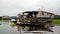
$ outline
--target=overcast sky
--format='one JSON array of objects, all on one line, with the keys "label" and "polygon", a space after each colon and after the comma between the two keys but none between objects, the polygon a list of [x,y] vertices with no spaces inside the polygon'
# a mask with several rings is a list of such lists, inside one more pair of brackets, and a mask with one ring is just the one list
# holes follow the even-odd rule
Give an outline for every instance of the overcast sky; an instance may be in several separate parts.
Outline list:
[{"label": "overcast sky", "polygon": [[60,15],[60,0],[0,0],[0,15],[9,15],[10,16],[15,15],[21,12],[31,10],[38,10],[39,7],[41,9],[39,10],[44,10],[49,12],[53,12],[52,13]]}]

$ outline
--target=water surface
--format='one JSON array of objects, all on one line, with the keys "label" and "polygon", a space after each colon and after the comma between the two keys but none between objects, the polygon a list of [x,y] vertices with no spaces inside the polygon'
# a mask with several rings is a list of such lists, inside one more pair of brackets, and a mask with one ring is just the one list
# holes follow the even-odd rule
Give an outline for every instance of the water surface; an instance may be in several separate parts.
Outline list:
[{"label": "water surface", "polygon": [[[1,24],[0,27],[0,34],[20,34],[20,31],[17,30],[17,27],[10,27],[9,23],[10,24],[11,23],[10,20],[1,20],[0,23]],[[54,32],[48,32],[42,34],[60,34],[60,26],[55,26],[53,29]],[[26,34],[34,34],[32,33],[23,33]]]}]

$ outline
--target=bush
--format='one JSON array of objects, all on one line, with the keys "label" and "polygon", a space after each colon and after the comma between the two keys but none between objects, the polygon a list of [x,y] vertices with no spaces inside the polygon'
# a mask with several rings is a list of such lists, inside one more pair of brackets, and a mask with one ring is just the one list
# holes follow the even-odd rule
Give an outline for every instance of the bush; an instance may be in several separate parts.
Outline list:
[{"label": "bush", "polygon": [[56,25],[60,25],[60,19],[54,19],[52,23]]},{"label": "bush", "polygon": [[17,25],[13,23],[10,23],[11,28],[12,27],[15,27]]}]

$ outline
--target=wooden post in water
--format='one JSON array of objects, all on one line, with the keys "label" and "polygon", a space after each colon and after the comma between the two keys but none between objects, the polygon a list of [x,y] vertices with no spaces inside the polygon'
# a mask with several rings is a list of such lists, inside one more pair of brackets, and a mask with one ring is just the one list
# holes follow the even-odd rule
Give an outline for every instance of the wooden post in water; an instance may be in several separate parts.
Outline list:
[{"label": "wooden post in water", "polygon": [[33,34],[43,34],[43,32],[36,32]]},{"label": "wooden post in water", "polygon": [[42,34],[48,32],[46,31],[24,31],[21,33],[29,33],[38,34]]},{"label": "wooden post in water", "polygon": [[20,28],[20,34],[23,34],[22,30],[23,31],[21,26]]}]

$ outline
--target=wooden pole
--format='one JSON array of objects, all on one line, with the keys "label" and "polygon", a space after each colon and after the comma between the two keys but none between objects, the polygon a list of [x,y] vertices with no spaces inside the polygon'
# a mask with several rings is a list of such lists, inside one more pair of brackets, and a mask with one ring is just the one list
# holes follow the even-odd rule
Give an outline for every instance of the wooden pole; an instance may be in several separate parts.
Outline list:
[{"label": "wooden pole", "polygon": [[39,34],[43,34],[45,32],[41,31],[23,31],[23,33],[28,33]]},{"label": "wooden pole", "polygon": [[43,32],[36,32],[33,34],[43,34]]},{"label": "wooden pole", "polygon": [[20,27],[20,34],[24,33],[22,31],[22,27]]},{"label": "wooden pole", "polygon": [[21,34],[21,27],[20,29],[20,34]]}]

